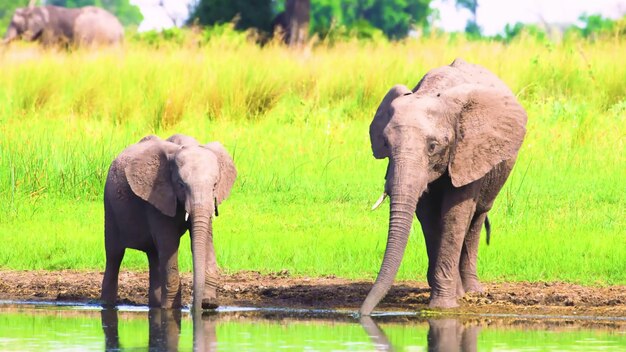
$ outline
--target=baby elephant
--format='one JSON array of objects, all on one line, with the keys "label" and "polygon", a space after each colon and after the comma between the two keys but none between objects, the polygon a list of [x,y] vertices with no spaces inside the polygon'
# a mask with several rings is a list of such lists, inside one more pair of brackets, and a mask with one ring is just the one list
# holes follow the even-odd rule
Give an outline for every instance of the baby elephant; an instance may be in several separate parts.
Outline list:
[{"label": "baby elephant", "polygon": [[110,166],[104,190],[106,267],[102,284],[101,300],[104,306],[114,306],[117,298],[119,268],[126,248],[141,250],[147,254],[150,274],[149,293],[149,303],[150,307],[177,308],[181,307],[181,289],[178,268],[178,249],[181,236],[190,229],[193,258],[193,309],[208,309],[217,307],[217,286],[218,272],[213,244],[212,221],[213,214],[218,214],[217,207],[229,194],[236,177],[236,170],[232,159],[222,145],[216,141],[202,146],[192,137],[176,134],[165,140],[155,136],[148,136],[121,152]]}]

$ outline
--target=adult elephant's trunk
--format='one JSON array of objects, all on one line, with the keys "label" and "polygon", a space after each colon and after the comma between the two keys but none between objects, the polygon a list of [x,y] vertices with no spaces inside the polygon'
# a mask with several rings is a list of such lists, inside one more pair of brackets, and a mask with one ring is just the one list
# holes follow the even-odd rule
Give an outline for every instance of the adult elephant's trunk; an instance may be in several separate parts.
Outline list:
[{"label": "adult elephant's trunk", "polygon": [[206,275],[206,269],[207,247],[208,241],[212,241],[211,215],[212,211],[207,207],[193,206],[190,216],[192,221],[191,226],[193,265],[193,310],[200,310],[202,307],[202,300],[204,295],[204,291]]},{"label": "adult elephant's trunk", "polygon": [[375,282],[359,311],[360,315],[369,315],[382,298],[386,295],[394,280],[402,260],[409,236],[418,198],[426,187],[427,179],[423,170],[424,175],[419,174],[419,163],[412,161],[398,161],[392,168],[392,173],[388,175],[387,183],[391,185],[389,190],[390,198],[390,212],[388,236],[386,249],[379,273]]}]

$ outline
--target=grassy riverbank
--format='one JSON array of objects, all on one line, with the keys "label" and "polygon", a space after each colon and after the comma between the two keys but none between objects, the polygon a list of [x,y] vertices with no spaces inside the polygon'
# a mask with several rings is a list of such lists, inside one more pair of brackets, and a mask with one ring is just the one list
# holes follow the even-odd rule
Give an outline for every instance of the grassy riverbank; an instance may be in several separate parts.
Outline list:
[{"label": "grassy riverbank", "polygon": [[[486,66],[509,84],[529,113],[528,133],[516,167],[491,212],[492,244],[479,249],[479,273],[485,280],[558,280],[589,284],[626,284],[626,152],[625,144],[626,128],[626,67],[622,63],[626,47],[621,41],[571,42],[555,45],[522,40],[507,45],[440,38],[394,43],[341,43],[330,47],[321,45],[308,52],[293,52],[271,45],[262,48],[246,42],[242,36],[217,36],[200,47],[188,45],[153,48],[130,42],[123,52],[46,53],[29,46],[14,47],[0,55],[0,269],[104,269],[102,190],[109,162],[126,146],[151,133],[166,137],[173,133],[186,133],[205,141],[220,140],[234,156],[239,175],[230,199],[223,204],[215,224],[217,260],[226,271],[249,269],[265,272],[285,270],[298,275],[334,275],[346,277],[375,277],[385,247],[388,205],[374,213],[368,210],[381,193],[386,162],[373,159],[369,145],[368,126],[380,100],[395,82],[413,87],[428,69],[450,63],[456,56]],[[426,255],[420,228],[415,225],[399,277],[425,281]],[[143,270],[148,267],[144,254],[129,251],[122,267]],[[191,262],[187,236],[180,254],[182,270],[190,270]]]}]

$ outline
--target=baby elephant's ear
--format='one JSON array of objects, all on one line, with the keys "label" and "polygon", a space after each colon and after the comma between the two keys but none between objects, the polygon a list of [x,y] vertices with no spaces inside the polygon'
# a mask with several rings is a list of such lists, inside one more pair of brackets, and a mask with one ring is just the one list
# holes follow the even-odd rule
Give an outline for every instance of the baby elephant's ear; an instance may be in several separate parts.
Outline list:
[{"label": "baby elephant's ear", "polygon": [[231,189],[236,179],[237,173],[233,160],[221,143],[217,142],[212,142],[205,145],[205,147],[213,152],[217,158],[219,166],[219,176],[216,184],[215,195],[218,204],[219,204],[228,197]]},{"label": "baby elephant's ear", "polygon": [[452,150],[449,167],[449,171],[452,182],[455,187],[460,187],[470,183],[482,177],[501,162],[515,158],[525,136],[527,116],[525,111],[510,91],[496,88],[490,88],[468,84],[455,87],[445,93],[445,97],[449,98],[455,107],[457,119],[456,134],[456,142]]},{"label": "baby elephant's ear", "polygon": [[176,211],[176,198],[172,184],[169,163],[166,152],[162,147],[162,141],[148,140],[137,144],[138,150],[132,156],[132,158],[125,168],[126,177],[132,190],[137,196],[151,204],[164,214],[174,218]]}]

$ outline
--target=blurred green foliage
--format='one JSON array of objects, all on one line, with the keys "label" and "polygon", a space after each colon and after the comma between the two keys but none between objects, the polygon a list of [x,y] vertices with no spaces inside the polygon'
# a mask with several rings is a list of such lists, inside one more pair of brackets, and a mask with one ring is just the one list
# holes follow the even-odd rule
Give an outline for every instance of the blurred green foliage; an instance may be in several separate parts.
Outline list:
[{"label": "blurred green foliage", "polygon": [[[381,32],[389,38],[398,39],[408,35],[413,26],[428,27],[428,17],[431,13],[430,4],[431,0],[347,0],[343,1],[325,0],[312,0],[311,5],[311,12],[310,30],[324,38],[329,35],[356,36],[362,38],[375,38]],[[276,0],[238,0],[234,1],[226,0],[200,0],[190,20],[192,23],[197,20],[200,24],[216,24],[230,22],[236,17],[236,29],[246,29],[253,27],[265,32],[271,31],[271,23],[274,16],[284,9],[284,2]]]},{"label": "blurred green foliage", "polygon": [[626,16],[616,20],[606,18],[599,14],[590,15],[582,14],[579,18],[579,23],[566,26],[552,26],[548,24],[526,24],[518,22],[513,25],[507,24],[504,30],[504,34],[495,36],[494,38],[508,43],[520,37],[531,37],[539,41],[558,41],[569,38],[573,40],[580,37],[594,41],[602,38],[611,37],[623,37],[626,33]]},{"label": "blurred green foliage", "polygon": [[0,0],[0,30],[4,34],[4,29],[8,27],[15,9],[19,7],[27,5],[27,3],[21,4],[14,0]]},{"label": "blurred green foliage", "polygon": [[341,32],[350,33],[360,37],[372,37],[377,28],[390,38],[395,39],[406,37],[414,26],[419,27],[428,27],[428,17],[432,11],[429,7],[431,0],[348,0],[339,2],[331,0],[313,0],[311,4],[311,30],[324,37],[334,30]]},{"label": "blurred green foliage", "polygon": [[272,9],[272,0],[200,0],[189,21],[195,24],[196,20],[199,24],[206,25],[222,24],[234,21],[236,29],[244,30],[250,28],[255,28],[262,31],[269,32],[271,29],[271,24],[273,16]]}]

